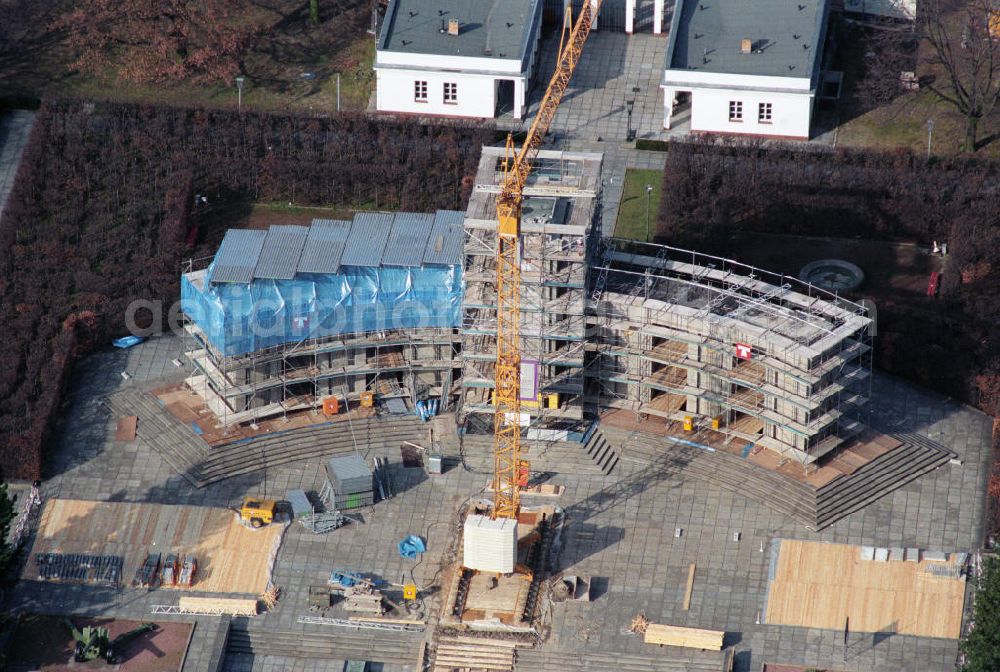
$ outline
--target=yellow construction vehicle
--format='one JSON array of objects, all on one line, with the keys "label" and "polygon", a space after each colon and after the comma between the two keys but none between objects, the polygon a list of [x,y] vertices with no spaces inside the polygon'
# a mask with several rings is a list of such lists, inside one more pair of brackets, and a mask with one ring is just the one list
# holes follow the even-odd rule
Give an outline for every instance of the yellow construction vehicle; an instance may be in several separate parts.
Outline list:
[{"label": "yellow construction vehicle", "polygon": [[254,528],[260,528],[273,522],[276,505],[276,501],[250,497],[244,499],[240,512],[240,516],[241,520],[248,523]]},{"label": "yellow construction vehicle", "polygon": [[578,63],[602,0],[584,0],[582,9],[574,25],[571,14],[571,3],[566,3],[559,54],[554,72],[535,118],[519,151],[515,155],[512,135],[508,135],[503,182],[497,198],[498,233],[496,255],[497,280],[497,351],[495,372],[494,463],[493,489],[495,496],[491,517],[517,519],[520,489],[526,482],[528,463],[520,458],[520,438],[522,427],[520,377],[520,307],[521,279],[518,249],[523,192],[535,158],[554,117]]}]

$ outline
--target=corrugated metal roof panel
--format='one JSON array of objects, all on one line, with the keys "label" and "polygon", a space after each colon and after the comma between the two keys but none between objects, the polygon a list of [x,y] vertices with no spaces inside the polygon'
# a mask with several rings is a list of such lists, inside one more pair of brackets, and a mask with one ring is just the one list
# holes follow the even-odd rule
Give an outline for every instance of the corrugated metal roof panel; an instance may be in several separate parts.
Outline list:
[{"label": "corrugated metal roof panel", "polygon": [[426,264],[461,265],[464,245],[464,222],[465,214],[460,211],[438,210],[434,217],[434,223],[424,252],[423,261]]},{"label": "corrugated metal roof panel", "polygon": [[248,284],[252,281],[254,270],[257,264],[267,233],[262,230],[240,229],[230,229],[226,233],[215,257],[210,283],[231,283]]},{"label": "corrugated metal roof panel", "polygon": [[313,219],[298,265],[298,273],[337,273],[341,264],[341,260],[352,225],[350,221],[339,220]]},{"label": "corrugated metal roof panel", "polygon": [[292,225],[272,225],[269,230],[259,257],[254,273],[254,278],[290,280],[294,278],[309,229],[308,227]]},{"label": "corrugated metal roof panel", "polygon": [[390,213],[359,212],[355,214],[350,233],[341,260],[341,265],[379,267],[391,231],[394,215]]},{"label": "corrugated metal roof panel", "polygon": [[423,264],[424,251],[434,220],[434,215],[427,213],[414,213],[400,212],[396,213],[392,229],[382,260],[382,266],[419,266]]}]

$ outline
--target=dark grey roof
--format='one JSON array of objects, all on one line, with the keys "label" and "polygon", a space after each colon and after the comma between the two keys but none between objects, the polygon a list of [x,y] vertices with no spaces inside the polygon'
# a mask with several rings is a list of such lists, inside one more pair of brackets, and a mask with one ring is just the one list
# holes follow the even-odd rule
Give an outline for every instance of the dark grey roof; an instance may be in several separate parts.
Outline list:
[{"label": "dark grey roof", "polygon": [[[819,58],[825,37],[826,0],[678,0],[673,19],[667,53],[667,69],[686,70],[730,74],[811,78],[819,65]],[[744,38],[752,41],[752,54],[741,53],[741,42]],[[666,80],[671,78],[667,71]]]},{"label": "dark grey roof", "polygon": [[298,273],[336,273],[339,269],[343,252],[352,226],[350,221],[338,220],[314,219],[310,228],[301,257],[298,264]]},{"label": "dark grey roof", "polygon": [[[379,50],[396,52],[522,60],[526,56],[536,21],[540,20],[540,0],[390,0],[378,45]],[[441,31],[451,18],[460,21],[459,35],[453,36]]]},{"label": "dark grey roof", "polygon": [[464,212],[439,210],[436,214],[359,212],[355,214],[353,221],[315,219],[310,227],[291,225],[275,225],[268,230],[228,229],[214,260],[210,281],[247,284],[256,279],[293,279],[297,273],[333,274],[339,272],[342,266],[378,267],[383,266],[420,266],[424,264],[461,265],[464,245]]},{"label": "dark grey roof", "polygon": [[458,211],[438,210],[434,217],[434,223],[428,238],[423,258],[425,264],[461,265],[463,252],[464,238],[464,212]]},{"label": "dark grey roof", "polygon": [[427,213],[414,213],[398,212],[395,216],[392,230],[382,258],[382,265],[397,266],[419,266],[423,264],[424,251],[434,220],[434,215]]},{"label": "dark grey roof", "polygon": [[394,215],[390,213],[359,212],[355,214],[351,230],[341,260],[341,265],[372,267],[380,265],[392,227]]},{"label": "dark grey roof", "polygon": [[248,284],[252,281],[255,268],[268,232],[261,230],[237,229],[230,229],[226,233],[215,257],[210,281],[220,283],[231,283]]},{"label": "dark grey roof", "polygon": [[295,276],[304,244],[309,231],[309,227],[294,225],[272,225],[269,229],[254,272],[254,278],[290,280]]}]

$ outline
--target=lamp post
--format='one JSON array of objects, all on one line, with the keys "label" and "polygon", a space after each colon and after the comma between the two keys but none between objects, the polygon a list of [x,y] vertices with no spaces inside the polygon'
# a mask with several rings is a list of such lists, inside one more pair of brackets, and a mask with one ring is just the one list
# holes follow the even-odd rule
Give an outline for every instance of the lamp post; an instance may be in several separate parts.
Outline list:
[{"label": "lamp post", "polygon": [[626,101],[627,117],[627,130],[626,141],[628,142],[632,140],[632,118],[635,101],[635,99],[631,99]]},{"label": "lamp post", "polygon": [[650,237],[649,222],[649,217],[650,201],[651,193],[653,189],[652,185],[646,184],[646,205],[645,228],[646,229],[645,242],[649,242]]},{"label": "lamp post", "polygon": [[931,155],[932,139],[932,135],[935,123],[933,119],[928,119],[927,124],[928,137],[927,152],[927,159],[929,160]]},{"label": "lamp post", "polygon": [[241,107],[242,93],[243,87],[245,80],[245,76],[240,75],[235,78],[235,82],[238,90],[238,111],[241,112]]}]

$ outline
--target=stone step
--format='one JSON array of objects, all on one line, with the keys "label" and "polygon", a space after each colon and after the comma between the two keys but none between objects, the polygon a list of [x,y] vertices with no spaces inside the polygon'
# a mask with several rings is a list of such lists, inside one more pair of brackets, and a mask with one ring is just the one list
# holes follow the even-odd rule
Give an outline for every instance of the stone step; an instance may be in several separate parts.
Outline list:
[{"label": "stone step", "polygon": [[658,647],[655,654],[646,655],[588,651],[562,652],[545,649],[519,651],[515,670],[529,672],[630,672],[729,672],[730,651],[696,651],[674,647]]},{"label": "stone step", "polygon": [[623,458],[645,465],[653,464],[655,460],[666,471],[686,475],[709,482],[728,491],[744,496],[808,524],[815,522],[815,494],[812,488],[755,465],[728,453],[706,451],[694,447],[669,443],[647,435],[636,434],[627,440],[628,450],[623,449]]},{"label": "stone step", "polygon": [[867,506],[915,479],[946,464],[950,458],[949,453],[913,444],[906,445],[878,458],[850,476],[838,479],[820,491],[816,530],[827,526],[846,516]]},{"label": "stone step", "polygon": [[230,632],[226,652],[259,655],[272,655],[298,659],[355,659],[394,664],[411,664],[415,662],[422,634],[416,633],[401,633],[384,631],[328,633],[320,632],[282,632],[249,630],[233,628]]},{"label": "stone step", "polygon": [[[567,441],[551,442],[540,442],[536,445],[534,441],[524,441],[523,458],[529,460],[532,472],[549,472],[588,475],[605,475],[606,473],[601,466],[587,458],[582,445],[576,442]],[[465,435],[462,440],[462,449],[466,463],[477,470],[493,470],[493,437],[485,435]]]},{"label": "stone step", "polygon": [[610,475],[617,465],[619,460],[617,452],[599,428],[592,432],[590,437],[584,447],[585,451],[600,468],[605,475]]}]

